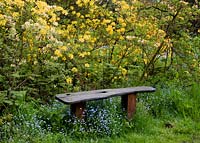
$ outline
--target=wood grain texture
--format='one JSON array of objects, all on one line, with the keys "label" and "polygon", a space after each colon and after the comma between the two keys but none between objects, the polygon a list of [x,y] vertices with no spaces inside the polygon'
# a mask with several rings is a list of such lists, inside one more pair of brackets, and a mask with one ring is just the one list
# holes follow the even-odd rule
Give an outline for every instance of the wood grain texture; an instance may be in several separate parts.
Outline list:
[{"label": "wood grain texture", "polygon": [[104,89],[88,91],[79,92],[69,93],[60,94],[56,95],[56,99],[66,104],[72,104],[76,103],[89,101],[93,100],[97,100],[104,99],[117,96],[122,96],[132,94],[147,92],[154,92],[156,89],[152,87],[144,86],[139,86],[137,87],[122,88],[112,89]]},{"label": "wood grain texture", "polygon": [[80,102],[78,103],[71,104],[71,114],[75,116],[80,119],[84,118],[85,113],[84,115],[86,104],[85,102]]},{"label": "wood grain texture", "polygon": [[126,115],[129,120],[132,119],[133,116],[136,111],[136,96],[137,98],[136,93],[133,94],[125,95],[121,97],[122,109],[122,110],[126,112],[127,115]]},{"label": "wood grain texture", "polygon": [[128,95],[128,100],[127,111],[127,115],[128,119],[131,119],[134,114],[136,111],[136,94],[132,94]]}]

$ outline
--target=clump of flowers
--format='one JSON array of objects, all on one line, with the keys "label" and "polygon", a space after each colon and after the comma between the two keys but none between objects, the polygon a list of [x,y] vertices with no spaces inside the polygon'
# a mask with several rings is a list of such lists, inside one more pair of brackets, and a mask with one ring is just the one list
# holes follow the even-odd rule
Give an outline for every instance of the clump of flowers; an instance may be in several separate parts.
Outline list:
[{"label": "clump of flowers", "polygon": [[[0,6],[0,25],[2,28],[4,37],[8,37],[11,41],[11,46],[13,49],[17,49],[18,53],[15,57],[21,65],[29,65],[31,72],[37,71],[38,75],[43,69],[47,72],[53,63],[58,63],[55,69],[59,67],[60,76],[62,77],[65,87],[80,87],[83,85],[94,85],[103,86],[110,81],[117,82],[127,81],[130,74],[136,74],[130,71],[132,62],[136,62],[142,68],[149,64],[149,60],[153,57],[152,53],[156,51],[159,46],[164,45],[168,48],[170,45],[171,40],[164,40],[166,33],[160,29],[157,23],[158,20],[154,17],[147,19],[138,14],[137,8],[142,5],[139,1],[135,0],[128,3],[123,0],[112,0],[112,7],[104,7],[94,0],[79,0],[72,4],[69,2],[69,8],[65,10],[62,6],[50,5],[44,1],[36,0],[28,0],[24,1],[20,0],[8,1],[2,0]],[[162,48],[161,52],[165,52],[165,48]]]}]

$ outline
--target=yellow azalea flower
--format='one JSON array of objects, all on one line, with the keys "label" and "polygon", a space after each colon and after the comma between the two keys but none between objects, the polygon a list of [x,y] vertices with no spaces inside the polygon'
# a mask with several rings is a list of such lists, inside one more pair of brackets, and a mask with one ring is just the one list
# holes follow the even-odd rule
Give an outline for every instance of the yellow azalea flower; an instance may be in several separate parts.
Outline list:
[{"label": "yellow azalea flower", "polygon": [[32,3],[36,1],[34,0],[26,0],[26,2],[31,2]]},{"label": "yellow azalea flower", "polygon": [[44,8],[48,7],[47,3],[42,1],[37,1],[36,4],[39,9],[46,9]]},{"label": "yellow azalea flower", "polygon": [[75,58],[74,57],[74,55],[70,53],[69,55],[68,53],[68,57],[71,59]]},{"label": "yellow azalea flower", "polygon": [[83,22],[80,27],[82,29],[86,27],[86,26]]},{"label": "yellow azalea flower", "polygon": [[142,52],[143,51],[139,48],[136,48],[134,51],[135,54],[141,54]]},{"label": "yellow azalea flower", "polygon": [[76,3],[79,7],[82,7],[83,6],[82,1],[83,0],[77,0]]},{"label": "yellow azalea flower", "polygon": [[68,15],[68,11],[66,10],[64,10],[63,9],[62,14],[67,15]]},{"label": "yellow azalea flower", "polygon": [[[1,18],[3,17],[4,16],[0,14],[0,26],[5,26],[7,21],[8,20]],[[1,17],[1,16],[2,16],[2,17]]]},{"label": "yellow azalea flower", "polygon": [[39,33],[42,35],[46,35],[48,31],[45,29],[41,29]]},{"label": "yellow azalea flower", "polygon": [[117,24],[114,22],[112,22],[111,25],[114,26]]},{"label": "yellow azalea flower", "polygon": [[91,36],[87,34],[86,34],[82,37],[86,40],[89,40]]},{"label": "yellow azalea flower", "polygon": [[66,83],[71,84],[72,84],[72,78],[70,77],[66,77]]},{"label": "yellow azalea flower", "polygon": [[58,11],[62,11],[64,9],[60,6],[56,6],[55,9]]},{"label": "yellow azalea flower", "polygon": [[62,57],[62,52],[61,54],[60,50],[55,50],[54,54],[58,57]]},{"label": "yellow azalea flower", "polygon": [[31,55],[29,53],[27,56],[27,61],[30,62],[31,60]]},{"label": "yellow azalea flower", "polygon": [[65,61],[66,61],[66,57],[63,57],[62,60]]},{"label": "yellow azalea flower", "polygon": [[121,9],[124,10],[128,10],[129,8],[129,4],[128,6],[127,2],[123,1],[121,1]]},{"label": "yellow azalea flower", "polygon": [[79,12],[75,14],[77,15],[75,16],[80,17],[81,14]]},{"label": "yellow azalea flower", "polygon": [[90,66],[87,62],[85,65],[86,68],[89,68]]},{"label": "yellow azalea flower", "polygon": [[13,3],[17,5],[19,7],[23,7],[24,5],[24,1],[20,0],[14,0]]},{"label": "yellow azalea flower", "polygon": [[114,77],[112,80],[113,83],[117,78],[118,77]]},{"label": "yellow azalea flower", "polygon": [[52,17],[48,20],[53,23],[54,22],[57,20],[56,17],[56,15],[52,15]]},{"label": "yellow azalea flower", "polygon": [[86,30],[85,35],[88,35],[92,32],[88,31],[87,31]]},{"label": "yellow azalea flower", "polygon": [[69,9],[74,10],[74,7],[72,6],[69,7],[71,8]]},{"label": "yellow azalea flower", "polygon": [[75,67],[74,67],[70,70],[74,73],[78,72],[78,69]]},{"label": "yellow azalea flower", "polygon": [[120,18],[117,18],[118,22],[120,23],[124,23],[124,19],[122,17],[118,17]]},{"label": "yellow azalea flower", "polygon": [[115,30],[119,33],[121,33],[121,30],[119,29]]},{"label": "yellow azalea flower", "polygon": [[84,4],[90,3],[89,2],[90,0],[82,0]]},{"label": "yellow azalea flower", "polygon": [[72,24],[76,25],[77,23],[77,21],[72,21]]},{"label": "yellow azalea flower", "polygon": [[37,19],[37,22],[42,25],[46,25],[44,26],[49,27],[47,25],[47,21],[44,19],[40,17]]},{"label": "yellow azalea flower", "polygon": [[91,38],[90,42],[95,43],[97,39],[94,37],[95,38]]},{"label": "yellow azalea flower", "polygon": [[111,22],[111,20],[105,19],[103,19],[102,24],[107,24]]},{"label": "yellow azalea flower", "polygon": [[85,57],[85,53],[83,52],[84,53],[79,53],[79,57],[83,57],[81,58]]},{"label": "yellow azalea flower", "polygon": [[77,0],[76,3],[78,6],[81,2],[81,0]]},{"label": "yellow azalea flower", "polygon": [[107,26],[106,30],[111,36],[113,33],[113,27],[110,25],[108,25],[108,28]]},{"label": "yellow azalea flower", "polygon": [[124,38],[121,34],[119,38],[120,40],[124,40]]},{"label": "yellow azalea flower", "polygon": [[65,46],[61,46],[59,49],[63,51],[66,51],[67,49],[67,47]]},{"label": "yellow azalea flower", "polygon": [[122,25],[122,27],[126,27],[126,23],[124,22],[120,25]]},{"label": "yellow azalea flower", "polygon": [[96,1],[91,0],[93,1],[90,1],[89,5],[90,3],[90,6],[93,6],[95,2]]},{"label": "yellow azalea flower", "polygon": [[143,60],[146,65],[148,61],[145,57]]},{"label": "yellow azalea flower", "polygon": [[121,28],[120,31],[120,32],[124,33],[125,32],[125,28]]},{"label": "yellow azalea flower", "polygon": [[83,52],[84,55],[88,55],[88,52]]},{"label": "yellow azalea flower", "polygon": [[15,19],[16,18],[20,16],[19,12],[13,12],[12,15]]},{"label": "yellow azalea flower", "polygon": [[87,52],[88,57],[91,53],[89,52]]},{"label": "yellow azalea flower", "polygon": [[125,76],[127,74],[127,70],[124,68],[122,68],[121,71],[123,76]]},{"label": "yellow azalea flower", "polygon": [[85,41],[83,37],[81,37],[80,36],[79,41],[83,43]]},{"label": "yellow azalea flower", "polygon": [[72,14],[75,15],[76,13],[76,11],[72,11]]}]

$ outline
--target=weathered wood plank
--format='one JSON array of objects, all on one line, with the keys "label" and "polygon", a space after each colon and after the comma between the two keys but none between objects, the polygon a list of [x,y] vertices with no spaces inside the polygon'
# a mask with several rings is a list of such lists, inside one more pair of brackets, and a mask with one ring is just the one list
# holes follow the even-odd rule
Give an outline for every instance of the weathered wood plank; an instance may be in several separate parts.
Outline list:
[{"label": "weathered wood plank", "polygon": [[56,95],[56,99],[57,99],[62,102],[66,104],[72,104],[76,103],[89,101],[93,100],[97,100],[104,99],[116,96],[120,96],[132,94],[136,93],[149,92],[154,92],[155,90],[155,88],[146,86],[140,86],[136,87],[123,88],[111,89],[106,89],[96,90],[80,92],[68,93],[60,94]]}]

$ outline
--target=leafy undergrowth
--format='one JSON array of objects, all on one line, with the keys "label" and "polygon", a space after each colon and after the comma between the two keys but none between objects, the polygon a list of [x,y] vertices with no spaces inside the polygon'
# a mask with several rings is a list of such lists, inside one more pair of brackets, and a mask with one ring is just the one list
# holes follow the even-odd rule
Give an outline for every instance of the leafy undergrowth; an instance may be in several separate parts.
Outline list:
[{"label": "leafy undergrowth", "polygon": [[[199,108],[198,101],[200,96],[193,96],[199,94],[199,86],[195,87],[192,87],[188,93],[190,93],[190,98],[186,98],[182,101],[178,100],[182,95],[184,98],[187,93],[172,87],[167,93],[167,90],[160,90],[153,96],[144,95],[139,98],[137,106],[137,111],[132,121],[125,119],[120,107],[120,98],[109,99],[101,101],[91,102],[87,105],[87,112],[86,110],[87,118],[84,120],[79,120],[73,117],[71,117],[69,107],[54,100],[50,105],[43,105],[36,102],[26,102],[20,105],[18,109],[14,110],[12,114],[5,114],[0,119],[0,142],[5,143],[23,143],[27,142],[34,143],[57,143],[55,142],[63,143],[68,142],[72,143],[81,142],[97,142],[102,143],[106,142],[115,143],[133,142],[138,143],[142,142],[149,143],[200,143],[200,131]],[[165,99],[159,105],[151,101],[157,101],[165,96]],[[175,110],[172,112],[172,107]],[[191,102],[193,106],[190,107]],[[148,96],[148,101],[146,98]]]}]

